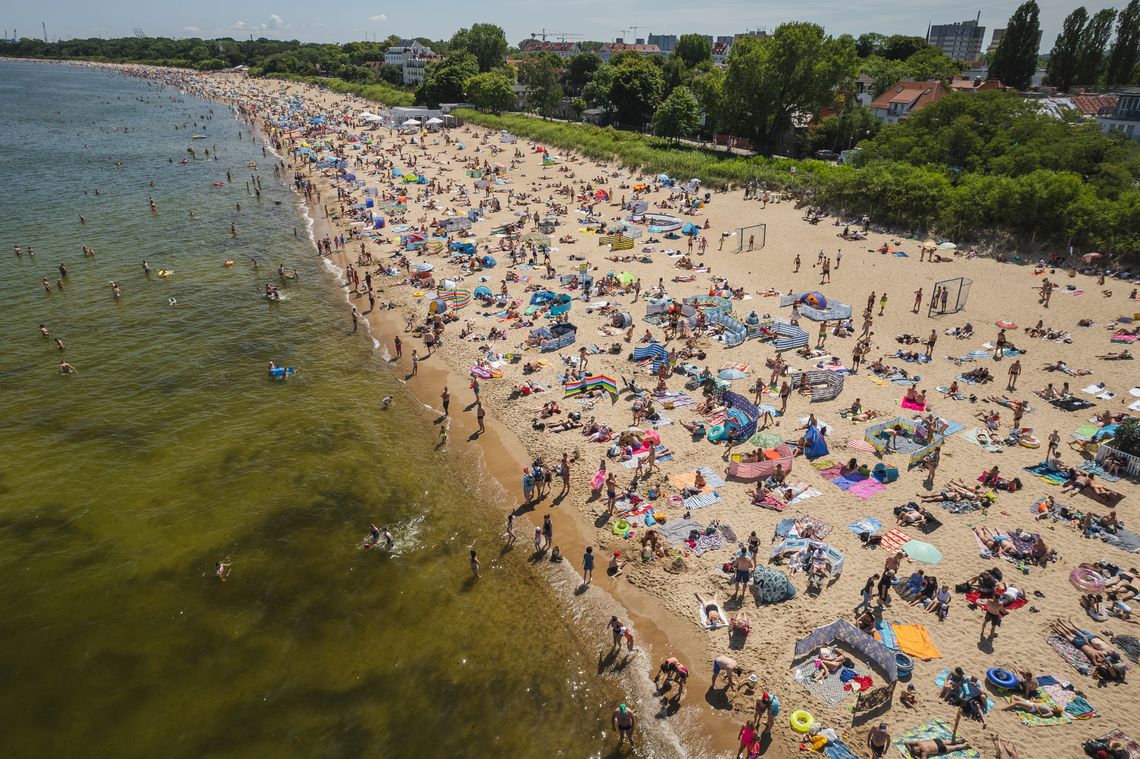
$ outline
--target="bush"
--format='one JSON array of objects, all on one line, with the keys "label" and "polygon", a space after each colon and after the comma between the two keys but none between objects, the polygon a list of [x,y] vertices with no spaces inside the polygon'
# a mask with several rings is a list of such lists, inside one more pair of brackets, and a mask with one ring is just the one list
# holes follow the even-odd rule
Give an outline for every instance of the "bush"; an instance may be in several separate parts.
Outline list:
[{"label": "bush", "polygon": [[1121,423],[1114,438],[1110,443],[1111,447],[1133,456],[1140,456],[1140,423],[1133,419],[1128,419]]},{"label": "bush", "polygon": [[323,87],[342,94],[353,94],[368,100],[392,107],[405,107],[413,105],[414,97],[412,93],[396,88],[384,82],[369,84],[349,82],[340,79],[332,78],[275,73],[268,74],[266,78],[271,78],[297,82],[301,82]]}]

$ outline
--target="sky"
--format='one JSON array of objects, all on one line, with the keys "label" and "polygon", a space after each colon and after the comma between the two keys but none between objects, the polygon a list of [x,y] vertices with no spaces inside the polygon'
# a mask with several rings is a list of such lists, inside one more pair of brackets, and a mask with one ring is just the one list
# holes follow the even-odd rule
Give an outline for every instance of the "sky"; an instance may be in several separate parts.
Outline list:
[{"label": "sky", "polygon": [[[694,32],[721,36],[756,29],[770,30],[787,21],[810,21],[822,25],[831,34],[875,32],[924,36],[928,23],[947,23],[974,18],[980,9],[988,46],[993,28],[1004,26],[1020,0],[998,0],[987,5],[951,0],[801,0],[795,4],[731,0],[577,0],[567,3],[537,3],[532,0],[500,0],[484,5],[461,0],[437,0],[427,8],[416,3],[392,3],[381,0],[338,0],[334,3],[314,3],[297,0],[200,0],[171,4],[149,0],[115,0],[109,3],[94,3],[89,0],[52,0],[41,9],[37,3],[13,3],[0,12],[0,26],[11,36],[13,28],[21,37],[42,36],[41,21],[46,21],[48,38],[131,36],[137,27],[148,36],[189,37],[263,37],[318,42],[344,42],[368,39],[383,39],[392,34],[410,37],[449,38],[456,29],[483,21],[502,26],[511,45],[543,31],[582,35],[568,39],[608,40]],[[1071,2],[1040,0],[1043,52],[1049,52],[1064,19],[1077,5]],[[1126,0],[1109,3],[1086,4],[1090,14],[1105,7],[1123,8]]]}]

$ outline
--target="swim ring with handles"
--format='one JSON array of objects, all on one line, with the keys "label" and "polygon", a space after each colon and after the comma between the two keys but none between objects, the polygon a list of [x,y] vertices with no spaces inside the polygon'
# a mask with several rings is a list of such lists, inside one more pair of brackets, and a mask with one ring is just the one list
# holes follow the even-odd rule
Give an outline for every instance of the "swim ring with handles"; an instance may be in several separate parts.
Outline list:
[{"label": "swim ring with handles", "polygon": [[620,519],[612,526],[612,532],[618,536],[623,536],[630,531],[630,525],[625,519]]},{"label": "swim ring with handles", "polygon": [[789,719],[791,728],[797,732],[802,733],[806,733],[811,729],[814,724],[814,717],[808,712],[802,709],[791,712]]},{"label": "swim ring with handles", "polygon": [[1085,592],[1093,593],[1097,593],[1102,591],[1104,587],[1104,580],[1102,576],[1094,570],[1082,567],[1078,567],[1071,571],[1069,578],[1071,583],[1078,589]]},{"label": "swim ring with handles", "polygon": [[997,687],[1005,689],[1011,689],[1016,688],[1019,682],[1019,678],[1013,673],[1007,670],[995,667],[987,670],[986,676],[989,681]]},{"label": "swim ring with handles", "polygon": [[1034,437],[1030,435],[1023,435],[1018,437],[1018,443],[1022,446],[1032,449],[1036,449],[1040,447],[1040,442]]}]

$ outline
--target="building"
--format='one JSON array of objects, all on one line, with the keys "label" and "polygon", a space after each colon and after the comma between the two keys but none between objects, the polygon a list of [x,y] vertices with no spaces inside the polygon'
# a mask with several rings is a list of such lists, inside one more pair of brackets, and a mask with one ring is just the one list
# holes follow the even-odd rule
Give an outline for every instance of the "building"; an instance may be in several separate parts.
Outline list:
[{"label": "building", "polygon": [[647,39],[647,43],[653,45],[657,45],[661,52],[668,54],[673,52],[678,42],[678,35],[660,35],[650,34]]},{"label": "building", "polygon": [[711,53],[711,59],[714,64],[724,64],[731,50],[731,42],[718,42],[712,44]]},{"label": "building", "polygon": [[918,82],[913,80],[904,80],[897,83],[871,102],[869,107],[874,115],[886,124],[894,124],[905,118],[911,113],[939,100],[950,93],[937,81]]},{"label": "building", "polygon": [[980,13],[976,20],[970,20],[949,24],[929,25],[927,35],[927,43],[939,49],[947,56],[954,60],[961,61],[975,61],[979,56],[984,40],[986,27],[979,25]]},{"label": "building", "polygon": [[949,83],[949,88],[951,92],[964,92],[962,93],[996,90],[1004,91],[1010,89],[999,80],[993,79],[985,79],[980,77],[974,78],[955,76]]},{"label": "building", "polygon": [[874,79],[866,73],[862,73],[854,80],[855,94],[855,99],[858,104],[864,106],[869,106],[873,99],[871,95],[871,90],[874,83]]},{"label": "building", "polygon": [[419,86],[424,80],[427,64],[439,57],[431,49],[415,40],[406,39],[388,49],[385,53],[384,63],[400,67],[403,74],[403,84]]},{"label": "building", "polygon": [[613,55],[622,52],[633,52],[643,55],[661,55],[662,52],[658,46],[653,44],[646,44],[642,42],[632,43],[626,43],[620,38],[614,42],[603,44],[601,48],[598,52],[600,59],[604,62],[608,62]]},{"label": "building", "polygon": [[562,58],[570,58],[576,55],[580,52],[580,48],[577,43],[561,41],[561,42],[542,40],[533,37],[522,42],[519,46],[520,53],[531,53],[550,52]]},{"label": "building", "polygon": [[1096,118],[1106,132],[1118,131],[1131,140],[1140,141],[1140,88],[1130,88],[1113,93],[1119,98],[1115,106],[1106,105],[1098,111]]}]

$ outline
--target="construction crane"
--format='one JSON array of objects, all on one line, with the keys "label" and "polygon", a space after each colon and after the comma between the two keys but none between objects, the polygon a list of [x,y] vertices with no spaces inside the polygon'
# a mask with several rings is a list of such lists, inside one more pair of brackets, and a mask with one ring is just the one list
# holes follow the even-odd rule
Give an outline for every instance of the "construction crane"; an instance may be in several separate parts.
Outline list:
[{"label": "construction crane", "polygon": [[634,38],[636,41],[637,35],[637,31],[643,27],[637,26],[631,26],[629,31],[632,32]]},{"label": "construction crane", "polygon": [[622,39],[624,40],[625,35],[631,30],[627,29],[623,29],[621,30],[614,30],[615,35],[616,34],[620,34]]},{"label": "construction crane", "polygon": [[584,35],[577,33],[570,33],[554,31],[543,28],[539,33],[531,33],[531,38],[540,38],[545,42],[548,36],[559,38],[559,41],[565,42],[567,38],[576,37],[581,37]]}]

